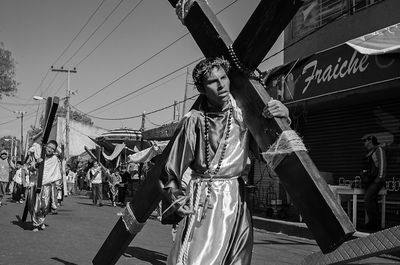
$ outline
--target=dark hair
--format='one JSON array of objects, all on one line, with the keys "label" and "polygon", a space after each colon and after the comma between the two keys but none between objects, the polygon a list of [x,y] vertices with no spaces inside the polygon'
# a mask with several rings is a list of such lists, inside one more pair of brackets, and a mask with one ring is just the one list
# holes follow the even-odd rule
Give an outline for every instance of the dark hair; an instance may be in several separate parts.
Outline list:
[{"label": "dark hair", "polygon": [[363,141],[369,140],[371,141],[374,146],[375,144],[375,146],[380,144],[377,139],[374,135],[370,135],[362,139],[365,140]]},{"label": "dark hair", "polygon": [[58,145],[57,141],[53,140],[51,140],[46,144],[54,144],[57,149]]},{"label": "dark hair", "polygon": [[212,57],[204,59],[197,64],[193,70],[192,75],[193,80],[196,87],[200,92],[204,90],[203,85],[204,78],[209,74],[210,74],[214,67],[225,69],[223,70],[227,73],[228,73],[230,69],[230,65],[229,61],[225,60],[224,58],[216,57]]},{"label": "dark hair", "polygon": [[18,165],[23,165],[22,161],[19,160],[15,163]]}]

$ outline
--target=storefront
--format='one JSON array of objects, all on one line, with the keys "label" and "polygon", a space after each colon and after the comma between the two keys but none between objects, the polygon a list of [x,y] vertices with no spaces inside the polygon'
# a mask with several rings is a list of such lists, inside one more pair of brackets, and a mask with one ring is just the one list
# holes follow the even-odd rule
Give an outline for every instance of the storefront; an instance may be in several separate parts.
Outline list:
[{"label": "storefront", "polygon": [[293,122],[292,126],[301,136],[309,151],[310,156],[320,171],[327,172],[327,181],[337,185],[340,177],[353,181],[355,176],[360,175],[362,159],[366,152],[360,139],[367,134],[374,134],[386,151],[387,165],[388,207],[387,211],[389,224],[392,219],[400,222],[399,208],[400,198],[400,53],[392,52],[376,55],[362,54],[346,43],[333,48],[296,61],[272,71],[266,79],[270,95],[285,102],[290,109]]}]

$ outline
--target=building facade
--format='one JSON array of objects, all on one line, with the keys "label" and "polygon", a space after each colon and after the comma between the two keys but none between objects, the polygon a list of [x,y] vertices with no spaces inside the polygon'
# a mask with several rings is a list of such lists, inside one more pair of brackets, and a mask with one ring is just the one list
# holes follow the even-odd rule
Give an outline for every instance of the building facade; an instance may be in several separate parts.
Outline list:
[{"label": "building facade", "polygon": [[361,173],[363,156],[367,153],[360,138],[367,134],[374,134],[385,150],[387,161],[386,183],[388,188],[387,227],[396,224],[400,221],[398,206],[400,202],[400,114],[400,49],[400,1],[390,0],[381,1],[365,0],[315,0],[306,2],[296,15],[285,31],[284,65],[267,73],[265,78],[270,94],[286,103],[290,110],[293,122],[292,127],[299,133],[307,147],[310,155],[319,170],[327,173],[329,184],[338,184],[340,179],[352,181]]}]

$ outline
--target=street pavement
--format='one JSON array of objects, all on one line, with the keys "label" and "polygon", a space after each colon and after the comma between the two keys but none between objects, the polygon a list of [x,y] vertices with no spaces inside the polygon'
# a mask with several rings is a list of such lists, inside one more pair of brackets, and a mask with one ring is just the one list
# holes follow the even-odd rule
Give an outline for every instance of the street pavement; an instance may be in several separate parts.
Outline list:
[{"label": "street pavement", "polygon": [[[118,215],[123,209],[119,207],[111,207],[110,201],[105,201],[105,205],[101,207],[92,206],[92,200],[83,195],[74,195],[64,198],[63,204],[59,209],[57,215],[48,215],[46,219],[47,229],[37,232],[33,232],[31,222],[21,223],[18,218],[22,215],[24,205],[11,202],[8,195],[5,199],[5,205],[0,208],[0,265],[89,265],[119,217]],[[319,249],[314,240],[290,236],[278,233],[272,233],[259,229],[255,229],[252,265],[269,264],[277,265],[290,264],[299,264],[303,258]],[[151,218],[140,233],[136,236],[117,263],[119,265],[143,265],[147,264],[160,265],[165,264],[172,243],[171,226],[163,225],[155,218]],[[359,262],[350,264],[400,264],[400,259],[378,258],[372,258]]]}]

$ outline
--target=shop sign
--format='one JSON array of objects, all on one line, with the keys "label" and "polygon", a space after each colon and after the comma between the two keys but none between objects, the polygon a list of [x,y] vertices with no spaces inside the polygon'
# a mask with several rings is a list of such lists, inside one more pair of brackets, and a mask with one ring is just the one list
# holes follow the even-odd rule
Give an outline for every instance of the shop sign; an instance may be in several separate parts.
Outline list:
[{"label": "shop sign", "polygon": [[290,71],[275,77],[267,84],[271,96],[285,102],[303,100],[357,88],[368,90],[368,85],[400,77],[400,53],[393,53],[381,55],[368,55],[359,53],[348,45],[344,44],[335,48],[315,54],[303,60],[297,62],[293,62]]}]

